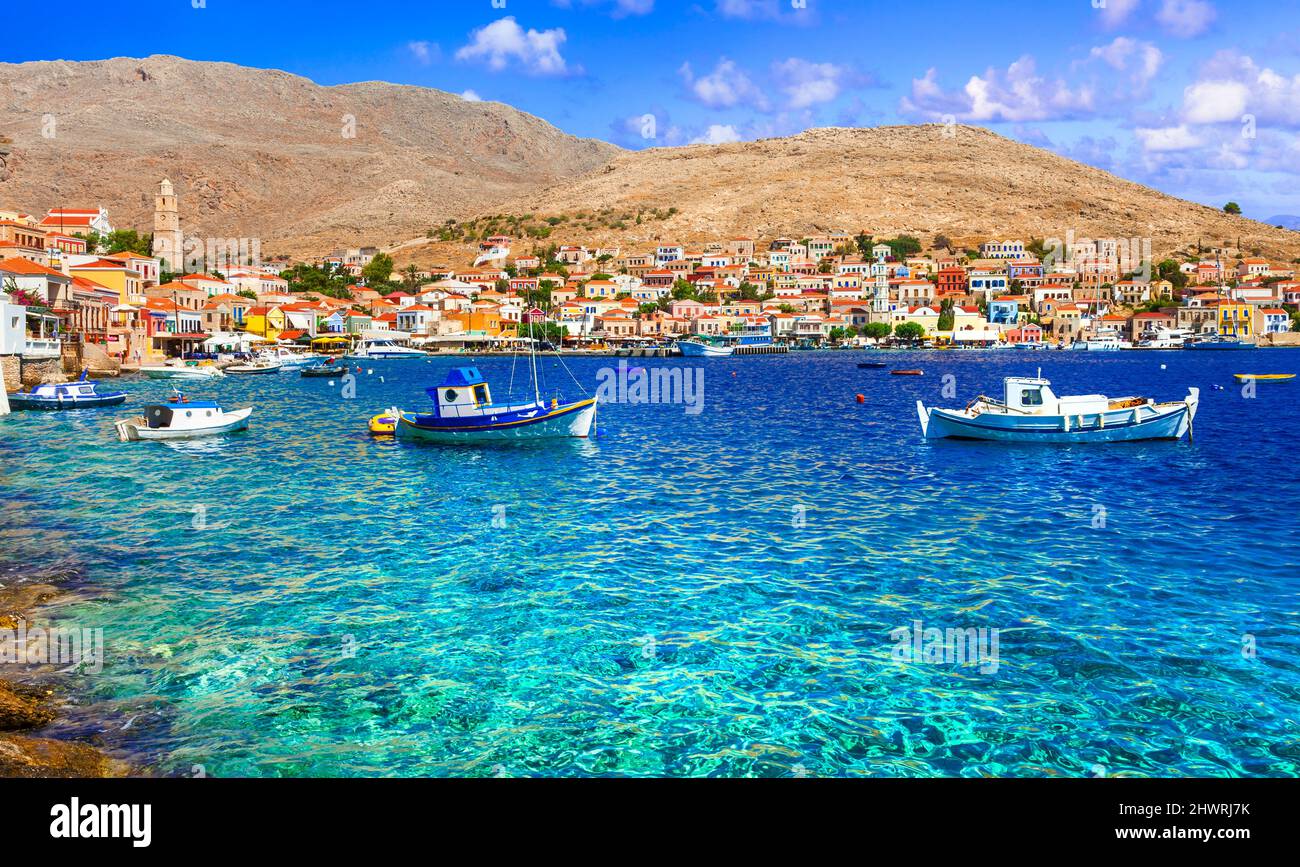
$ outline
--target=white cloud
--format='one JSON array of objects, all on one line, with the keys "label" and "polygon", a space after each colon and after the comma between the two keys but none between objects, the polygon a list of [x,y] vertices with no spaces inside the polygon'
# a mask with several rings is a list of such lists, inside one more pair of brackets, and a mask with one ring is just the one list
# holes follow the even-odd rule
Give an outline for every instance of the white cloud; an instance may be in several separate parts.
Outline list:
[{"label": "white cloud", "polygon": [[438,44],[425,41],[412,41],[407,44],[407,49],[418,63],[425,65],[430,64],[440,53]]},{"label": "white cloud", "polygon": [[990,68],[981,76],[972,76],[960,93],[944,91],[936,80],[936,70],[931,68],[922,79],[914,79],[910,97],[904,97],[901,107],[903,112],[936,117],[951,114],[961,120],[979,122],[1009,121],[1014,122],[1062,119],[1092,112],[1094,105],[1094,89],[1089,85],[1072,88],[1060,79],[1049,80],[1037,73],[1034,58],[1027,55],[1014,62],[1003,72]]},{"label": "white cloud", "polygon": [[1099,60],[1118,72],[1129,73],[1134,83],[1143,87],[1154,78],[1162,66],[1164,57],[1159,48],[1152,43],[1121,36],[1104,46],[1098,46],[1091,49],[1090,58]]},{"label": "white cloud", "polygon": [[709,75],[696,78],[689,63],[684,63],[679,71],[690,93],[695,100],[711,108],[728,108],[745,102],[762,110],[767,109],[767,100],[762,90],[754,84],[747,74],[732,61],[723,56]]},{"label": "white cloud", "polygon": [[1238,121],[1245,112],[1250,93],[1248,87],[1240,82],[1230,81],[1202,81],[1187,87],[1184,92],[1184,115],[1187,121],[1198,124],[1205,124],[1234,121]]},{"label": "white cloud", "polygon": [[719,0],[716,4],[717,12],[724,17],[749,20],[773,18],[778,17],[778,0]]},{"label": "white cloud", "polygon": [[1156,18],[1168,32],[1177,37],[1190,38],[1205,32],[1217,18],[1217,12],[1214,6],[1206,0],[1164,0]]},{"label": "white cloud", "polygon": [[515,63],[531,74],[542,75],[564,75],[571,71],[559,50],[568,37],[562,27],[540,31],[532,29],[524,30],[511,15],[472,32],[470,42],[455,53],[458,60],[485,62],[491,70],[500,71]]},{"label": "white cloud", "polygon": [[481,102],[482,100],[481,96],[475,91],[471,89],[467,89],[461,94],[461,98],[465,101],[470,102]]},{"label": "white cloud", "polygon": [[1100,10],[1104,25],[1108,28],[1112,29],[1124,24],[1139,4],[1139,0],[1105,0],[1105,4]]},{"label": "white cloud", "polygon": [[1184,125],[1173,127],[1147,129],[1139,128],[1135,131],[1145,150],[1149,152],[1163,152],[1187,150],[1199,147],[1202,143],[1200,139]]},{"label": "white cloud", "polygon": [[1244,114],[1252,114],[1259,122],[1290,128],[1300,127],[1300,73],[1289,78],[1269,68],[1261,68],[1251,57],[1223,50],[1203,66],[1199,79],[1184,90],[1183,115],[1185,120],[1194,124],[1240,123]]},{"label": "white cloud", "polygon": [[772,74],[777,86],[787,97],[787,108],[794,110],[802,109],[816,104],[832,101],[838,96],[847,73],[846,68],[829,63],[814,63],[796,57],[772,65]]},{"label": "white cloud", "polygon": [[733,125],[724,125],[714,124],[709,126],[704,134],[691,141],[691,144],[719,144],[741,141],[741,136]]}]

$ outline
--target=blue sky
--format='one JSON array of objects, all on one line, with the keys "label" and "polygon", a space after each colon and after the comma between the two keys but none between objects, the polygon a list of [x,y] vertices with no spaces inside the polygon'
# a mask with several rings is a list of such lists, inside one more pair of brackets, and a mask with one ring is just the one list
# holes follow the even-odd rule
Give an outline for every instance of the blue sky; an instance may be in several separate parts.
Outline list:
[{"label": "blue sky", "polygon": [[[109,26],[92,23],[58,29],[56,39],[7,40],[8,62],[162,54],[288,70],[327,85],[374,79],[432,87],[514,105],[569,131],[634,148],[787,135],[814,126],[858,126],[950,120],[984,126],[1185,198],[1217,206],[1234,199],[1254,218],[1300,213],[1300,1],[1290,0],[1107,0],[878,2],[865,0],[429,0],[423,3],[211,0],[156,0],[114,6]],[[18,3],[9,13],[12,33],[49,33],[48,9]]]}]

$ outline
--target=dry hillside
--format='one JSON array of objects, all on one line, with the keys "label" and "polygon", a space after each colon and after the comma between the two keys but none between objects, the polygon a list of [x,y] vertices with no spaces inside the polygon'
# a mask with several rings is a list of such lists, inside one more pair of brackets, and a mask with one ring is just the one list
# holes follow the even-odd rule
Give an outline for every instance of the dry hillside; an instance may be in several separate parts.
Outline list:
[{"label": "dry hillside", "polygon": [[907,233],[927,241],[942,233],[961,245],[993,237],[1064,238],[1070,229],[1080,238],[1151,238],[1155,254],[1163,255],[1196,243],[1252,250],[1288,262],[1300,255],[1300,235],[1181,200],[981,128],[957,127],[955,136],[945,137],[941,125],[865,129],[815,129],[790,138],[626,152],[575,181],[565,181],[514,202],[506,213],[567,214],[611,208],[619,214],[676,207],[680,213],[666,221],[650,221],[615,232],[599,228],[589,233],[593,240],[645,244],[658,239],[691,242],[722,236],[801,236],[830,229],[865,230],[879,237]]},{"label": "dry hillside", "polygon": [[[153,192],[164,175],[177,185],[186,230],[213,237],[262,237],[264,252],[317,253],[341,245],[384,244],[421,234],[431,224],[463,216],[604,164],[619,149],[606,143],[574,138],[541,120],[499,103],[473,103],[441,91],[375,82],[325,87],[289,73],[158,56],[87,62],[40,62],[0,65],[0,114],[11,152],[0,169],[0,208],[42,213],[51,206],[105,206],[115,226],[152,229]],[[347,115],[355,119],[355,137],[349,137]]]}]

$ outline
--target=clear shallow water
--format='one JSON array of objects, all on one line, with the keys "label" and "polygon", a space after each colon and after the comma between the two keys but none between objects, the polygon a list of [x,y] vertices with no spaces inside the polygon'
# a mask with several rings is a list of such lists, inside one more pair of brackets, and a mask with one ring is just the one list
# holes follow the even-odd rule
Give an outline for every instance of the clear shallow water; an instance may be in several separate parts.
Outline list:
[{"label": "clear shallow water", "polygon": [[[629,359],[628,364],[705,367],[705,408],[698,416],[671,405],[602,407],[599,440],[493,447],[441,447],[371,441],[364,421],[392,403],[415,408],[453,360],[375,363],[350,402],[326,382],[294,376],[229,378],[194,393],[256,410],[248,434],[184,446],[116,442],[111,421],[127,413],[19,414],[0,420],[0,561],[36,558],[80,563],[93,591],[55,610],[60,621],[104,628],[109,660],[102,674],[66,680],[76,702],[61,725],[166,773],[222,775],[1124,775],[1295,775],[1300,767],[1300,579],[1294,542],[1300,498],[1294,467],[1300,384],[1260,386],[1257,399],[1244,400],[1231,372],[1300,372],[1300,353],[902,353],[870,357],[927,370],[921,379],[855,368],[861,353],[823,353],[694,362]],[[1144,393],[1170,400],[1202,387],[1195,442],[1021,447],[920,439],[914,400],[957,406],[1041,365],[1059,393]],[[920,619],[926,626],[1001,629],[997,673],[969,665],[895,662],[890,631]],[[169,392],[166,383],[123,380],[134,405]],[[568,362],[589,389],[612,358]],[[510,362],[481,362],[501,398]],[[944,373],[955,375],[957,398],[941,397]],[[1245,634],[1256,636],[1258,657],[1242,657]]]}]

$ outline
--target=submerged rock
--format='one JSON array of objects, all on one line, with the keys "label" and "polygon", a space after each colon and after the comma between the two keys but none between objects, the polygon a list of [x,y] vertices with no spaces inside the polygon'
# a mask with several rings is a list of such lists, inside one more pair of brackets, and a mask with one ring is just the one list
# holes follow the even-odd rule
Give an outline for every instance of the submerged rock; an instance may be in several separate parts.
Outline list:
[{"label": "submerged rock", "polygon": [[0,680],[0,731],[10,731],[39,728],[51,722],[56,715],[46,706],[49,695],[33,688],[17,686]]},{"label": "submerged rock", "polygon": [[109,757],[92,747],[72,742],[0,733],[0,777],[41,778],[95,778],[122,777],[130,775],[130,765]]}]

